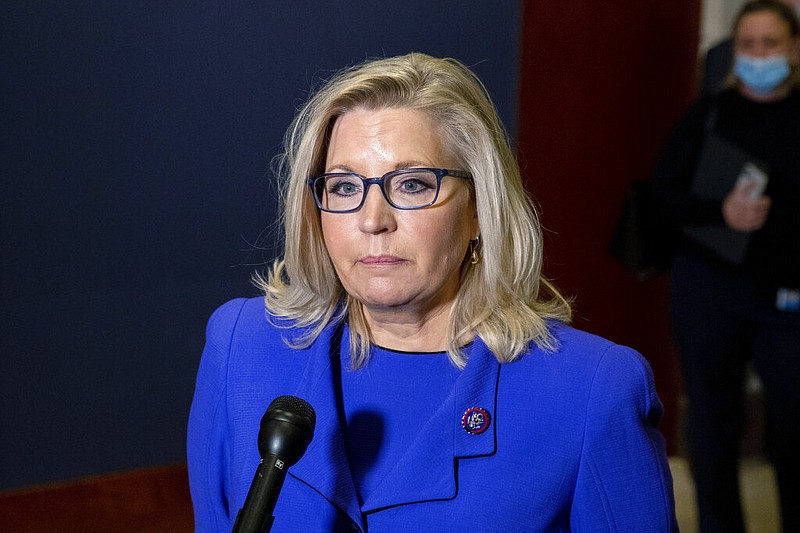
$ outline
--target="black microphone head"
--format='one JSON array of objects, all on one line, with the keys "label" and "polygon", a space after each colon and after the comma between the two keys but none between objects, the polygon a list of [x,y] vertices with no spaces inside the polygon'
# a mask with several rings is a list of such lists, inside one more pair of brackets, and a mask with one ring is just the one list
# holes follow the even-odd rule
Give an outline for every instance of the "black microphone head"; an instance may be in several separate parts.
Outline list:
[{"label": "black microphone head", "polygon": [[303,399],[292,396],[279,396],[272,401],[262,419],[258,439],[258,449],[262,458],[270,455],[277,456],[288,466],[295,464],[305,452],[313,437],[316,419],[316,415],[312,406]]}]

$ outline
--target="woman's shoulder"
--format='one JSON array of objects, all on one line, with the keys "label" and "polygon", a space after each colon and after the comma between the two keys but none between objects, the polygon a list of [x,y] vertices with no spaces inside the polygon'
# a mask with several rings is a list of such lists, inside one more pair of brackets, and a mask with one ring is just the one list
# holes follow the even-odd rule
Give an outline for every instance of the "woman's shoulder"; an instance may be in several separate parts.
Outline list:
[{"label": "woman's shoulder", "polygon": [[576,356],[587,357],[591,359],[599,359],[609,352],[630,354],[636,359],[642,357],[637,351],[629,347],[617,343],[604,337],[561,323],[552,325],[550,330],[560,345],[557,354],[565,357]]},{"label": "woman's shoulder", "polygon": [[603,337],[577,329],[565,324],[557,323],[551,326],[551,332],[558,342],[558,350],[549,352],[534,348],[516,363],[507,364],[505,371],[501,371],[501,380],[506,388],[508,396],[518,402],[527,403],[532,401],[551,406],[579,417],[585,415],[589,410],[606,409],[610,412],[618,408],[626,408],[634,405],[646,412],[659,405],[651,366],[637,350],[614,342]]},{"label": "woman's shoulder", "polygon": [[789,94],[785,100],[786,107],[792,112],[796,113],[800,112],[800,87],[795,87],[791,89]]},{"label": "woman's shoulder", "polygon": [[622,402],[636,398],[643,401],[649,408],[657,403],[653,371],[647,359],[639,352],[633,348],[613,342],[605,338],[565,326],[561,334],[562,345],[558,355],[567,360],[574,361],[575,366],[584,370],[590,386],[592,395],[596,397],[611,396]]},{"label": "woman's shoulder", "polygon": [[298,329],[293,327],[293,322],[270,315],[267,310],[263,298],[239,298],[227,302],[214,311],[209,320],[206,330],[206,343],[203,355],[205,364],[216,368],[240,389],[252,386],[251,380],[268,382],[271,378],[264,375],[263,368],[280,366],[282,370],[279,381],[286,382],[301,371],[306,363],[311,347],[293,347],[291,342]]},{"label": "woman's shoulder", "polygon": [[270,315],[267,310],[263,298],[256,297],[252,298],[237,298],[224,303],[211,314],[206,327],[206,348],[214,348],[216,352],[227,358],[233,354],[239,359],[246,354],[264,352],[276,354],[289,350],[285,338],[293,332],[291,321]]},{"label": "woman's shoulder", "polygon": [[209,320],[209,327],[219,328],[220,327],[232,326],[238,319],[245,307],[252,308],[252,302],[255,298],[236,298],[226,302],[213,311]]},{"label": "woman's shoulder", "polygon": [[719,106],[719,102],[723,99],[725,91],[715,93],[705,93],[688,105],[673,129],[673,138],[685,139],[688,138],[693,139],[703,135],[708,126],[710,114]]},{"label": "woman's shoulder", "polygon": [[649,381],[652,371],[646,359],[635,349],[614,342],[606,338],[581,330],[560,322],[553,322],[550,326],[550,331],[557,343],[557,350],[550,353],[534,347],[522,360],[546,370],[569,375],[577,381],[583,380],[589,385],[599,374],[606,373],[610,367],[620,380],[628,379],[633,376],[639,376]]},{"label": "woman's shoulder", "polygon": [[246,328],[255,328],[259,330],[272,329],[289,329],[293,327],[293,321],[272,315],[267,311],[263,297],[234,298],[223,304],[214,311],[209,319],[207,329],[211,332],[229,332],[235,329]]}]

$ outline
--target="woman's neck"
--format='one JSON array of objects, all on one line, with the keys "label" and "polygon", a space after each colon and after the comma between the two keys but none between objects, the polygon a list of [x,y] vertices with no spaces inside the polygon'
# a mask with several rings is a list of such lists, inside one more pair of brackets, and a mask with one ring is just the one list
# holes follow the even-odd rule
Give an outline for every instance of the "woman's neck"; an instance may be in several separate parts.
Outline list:
[{"label": "woman's neck", "polygon": [[382,347],[394,350],[410,352],[430,352],[445,351],[447,347],[447,339],[448,323],[451,305],[447,305],[424,311],[416,310],[385,308],[364,308],[364,316],[368,325],[373,343]]}]

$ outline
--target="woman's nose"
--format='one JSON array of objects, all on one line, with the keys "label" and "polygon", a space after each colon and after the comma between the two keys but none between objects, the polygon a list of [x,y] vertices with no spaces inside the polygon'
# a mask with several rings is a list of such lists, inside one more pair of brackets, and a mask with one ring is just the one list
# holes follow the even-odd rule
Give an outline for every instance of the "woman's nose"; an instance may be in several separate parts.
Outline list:
[{"label": "woman's nose", "polygon": [[391,206],[386,199],[379,186],[372,186],[368,189],[366,197],[362,206],[358,213],[360,220],[360,227],[363,232],[368,233],[379,233],[387,231],[393,231],[397,228],[395,215],[396,209]]},{"label": "woman's nose", "polygon": [[774,44],[765,42],[756,42],[752,51],[752,55],[756,57],[763,58],[768,57],[777,53],[778,52],[777,48]]}]

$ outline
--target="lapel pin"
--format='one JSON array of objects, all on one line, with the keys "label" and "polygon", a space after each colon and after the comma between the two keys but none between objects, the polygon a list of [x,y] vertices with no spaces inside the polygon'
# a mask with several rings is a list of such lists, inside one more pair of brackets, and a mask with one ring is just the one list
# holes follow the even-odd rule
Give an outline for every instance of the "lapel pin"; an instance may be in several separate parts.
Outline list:
[{"label": "lapel pin", "polygon": [[488,428],[490,420],[490,415],[485,409],[478,407],[473,407],[466,410],[462,417],[461,423],[463,428],[469,433],[473,435],[481,434]]}]

